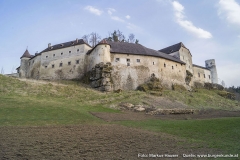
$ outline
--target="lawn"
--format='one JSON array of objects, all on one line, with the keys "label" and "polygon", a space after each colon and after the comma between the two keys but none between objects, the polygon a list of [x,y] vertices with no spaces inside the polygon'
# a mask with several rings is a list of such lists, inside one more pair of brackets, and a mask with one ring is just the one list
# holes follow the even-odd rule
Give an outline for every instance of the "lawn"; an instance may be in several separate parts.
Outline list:
[{"label": "lawn", "polygon": [[134,127],[161,133],[166,133],[180,137],[188,140],[193,143],[200,143],[207,144],[209,148],[214,148],[221,149],[225,151],[229,154],[229,153],[240,154],[240,138],[239,140],[240,134],[240,117],[236,118],[225,118],[217,119],[195,120],[157,120],[135,121],[125,121],[118,123],[130,127]]},{"label": "lawn", "polygon": [[[54,125],[103,124],[108,123],[94,116],[89,112],[121,112],[118,110],[110,108],[108,106],[115,106],[122,102],[129,102],[135,104],[144,104],[144,99],[151,95],[138,91],[124,91],[121,93],[105,93],[99,92],[81,84],[82,83],[56,84],[46,82],[42,84],[37,84],[21,81],[17,79],[7,77],[0,75],[0,126],[31,126]],[[198,120],[157,120],[131,121],[113,122],[115,123],[131,127],[135,127],[160,133],[165,133],[186,139],[192,143],[201,143],[206,144],[211,148],[223,149],[227,153],[239,153],[240,149],[240,118],[222,118],[220,119]],[[163,92],[163,96],[173,101],[179,101],[193,108],[201,109],[205,107],[210,108],[232,110],[239,110],[239,102],[225,99],[219,96],[215,91],[203,90],[198,90],[198,92],[191,93],[187,91],[181,92],[167,90]]]}]

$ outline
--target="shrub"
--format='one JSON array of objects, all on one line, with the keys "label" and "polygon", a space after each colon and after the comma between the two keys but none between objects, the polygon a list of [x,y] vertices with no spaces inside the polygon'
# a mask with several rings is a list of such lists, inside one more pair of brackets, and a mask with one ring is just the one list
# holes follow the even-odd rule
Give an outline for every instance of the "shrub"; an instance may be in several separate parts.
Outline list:
[{"label": "shrub", "polygon": [[172,87],[173,90],[178,91],[186,91],[186,88],[182,85],[177,84],[173,84]]},{"label": "shrub", "polygon": [[225,91],[220,91],[216,92],[219,93],[217,94],[223,97],[228,99],[235,100],[236,97],[234,93],[232,93]]},{"label": "shrub", "polygon": [[198,82],[194,82],[194,88],[199,89],[204,88],[204,85],[202,83]]}]

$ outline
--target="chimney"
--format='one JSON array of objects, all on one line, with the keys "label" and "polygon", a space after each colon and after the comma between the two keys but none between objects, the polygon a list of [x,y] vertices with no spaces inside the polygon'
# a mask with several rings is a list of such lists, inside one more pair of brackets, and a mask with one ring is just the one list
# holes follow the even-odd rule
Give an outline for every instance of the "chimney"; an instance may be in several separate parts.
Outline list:
[{"label": "chimney", "polygon": [[76,38],[76,43],[78,43],[78,38]]},{"label": "chimney", "polygon": [[49,49],[51,47],[51,43],[49,43],[48,46]]}]

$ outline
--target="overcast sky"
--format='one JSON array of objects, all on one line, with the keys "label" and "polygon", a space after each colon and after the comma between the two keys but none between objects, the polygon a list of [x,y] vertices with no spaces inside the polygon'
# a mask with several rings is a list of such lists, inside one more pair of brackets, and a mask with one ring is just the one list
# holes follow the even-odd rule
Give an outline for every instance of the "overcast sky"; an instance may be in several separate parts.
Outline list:
[{"label": "overcast sky", "polygon": [[80,0],[16,0],[0,0],[0,69],[3,69],[5,74],[13,72],[20,64],[20,57],[28,47],[30,54],[34,54],[43,50],[47,47],[48,43],[55,44],[70,41],[92,32],[96,32],[103,38],[107,37],[109,33],[118,29],[123,32],[126,37],[132,32],[142,45],[157,50],[181,42],[191,51],[193,58],[193,63],[199,65],[204,66],[207,59],[215,59],[218,73],[219,81],[224,81],[227,86],[240,86],[240,0],[180,0],[176,1],[172,0]]}]

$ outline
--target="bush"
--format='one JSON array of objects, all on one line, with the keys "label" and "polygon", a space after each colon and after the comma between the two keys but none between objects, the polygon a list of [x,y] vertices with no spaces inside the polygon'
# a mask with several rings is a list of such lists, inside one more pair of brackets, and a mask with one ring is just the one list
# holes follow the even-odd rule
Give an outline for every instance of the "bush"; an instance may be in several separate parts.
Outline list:
[{"label": "bush", "polygon": [[204,85],[202,83],[198,82],[194,82],[194,87],[195,89],[199,89],[204,88]]},{"label": "bush", "polygon": [[172,87],[173,90],[178,91],[186,91],[186,88],[182,85],[177,84],[173,84]]},{"label": "bush", "polygon": [[214,89],[213,88],[213,84],[211,83],[204,83],[204,88],[210,90]]},{"label": "bush", "polygon": [[234,93],[232,93],[225,91],[220,91],[216,92],[219,93],[217,94],[223,97],[228,99],[235,100],[236,97]]},{"label": "bush", "polygon": [[218,84],[213,84],[213,87],[216,89],[220,90],[224,90],[224,87],[222,85]]},{"label": "bush", "polygon": [[139,86],[138,86],[137,90],[144,91],[144,92],[151,91],[162,91],[163,87],[160,80],[159,79],[155,77],[151,77],[150,81],[147,83],[143,84]]}]

